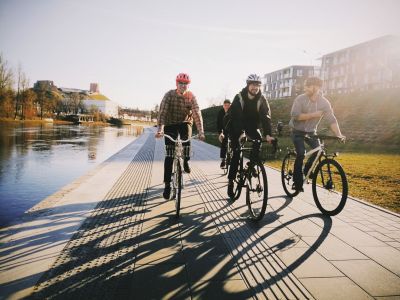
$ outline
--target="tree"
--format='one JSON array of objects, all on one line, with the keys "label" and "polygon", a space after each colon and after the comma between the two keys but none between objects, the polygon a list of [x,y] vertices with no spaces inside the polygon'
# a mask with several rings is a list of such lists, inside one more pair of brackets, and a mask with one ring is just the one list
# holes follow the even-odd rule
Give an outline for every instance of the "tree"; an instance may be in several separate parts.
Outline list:
[{"label": "tree", "polygon": [[17,119],[18,116],[21,116],[22,119],[24,119],[23,113],[24,109],[23,106],[25,101],[26,100],[22,99],[22,95],[26,95],[25,91],[29,88],[29,80],[26,75],[22,70],[21,64],[19,64],[17,72],[17,93],[15,99],[15,108],[14,119]]},{"label": "tree", "polygon": [[1,53],[0,56],[0,90],[4,90],[7,89],[11,90],[12,89],[13,81],[13,75],[12,70],[6,65],[8,64],[7,61],[5,61]]},{"label": "tree", "polygon": [[37,113],[35,105],[34,105],[37,100],[37,97],[35,92],[31,89],[26,89],[21,93],[22,111],[22,116],[21,116],[23,120],[27,118],[28,119],[30,119],[34,117]]},{"label": "tree", "polygon": [[12,89],[13,81],[13,75],[12,71],[8,66],[1,53],[0,56],[0,116],[11,118],[14,110],[13,105],[14,93]]}]

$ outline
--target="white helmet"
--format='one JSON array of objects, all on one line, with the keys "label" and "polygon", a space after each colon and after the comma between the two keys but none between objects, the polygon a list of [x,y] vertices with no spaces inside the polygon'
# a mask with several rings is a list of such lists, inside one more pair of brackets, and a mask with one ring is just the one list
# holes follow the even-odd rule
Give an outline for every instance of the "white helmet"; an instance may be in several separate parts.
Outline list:
[{"label": "white helmet", "polygon": [[250,74],[247,78],[246,83],[248,84],[253,83],[257,83],[261,84],[262,83],[261,80],[260,76],[259,76],[256,74]]}]

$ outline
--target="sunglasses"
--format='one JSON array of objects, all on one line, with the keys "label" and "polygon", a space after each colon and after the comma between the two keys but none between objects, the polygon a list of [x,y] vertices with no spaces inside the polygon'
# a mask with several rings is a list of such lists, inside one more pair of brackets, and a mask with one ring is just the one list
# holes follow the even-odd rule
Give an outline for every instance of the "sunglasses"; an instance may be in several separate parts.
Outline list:
[{"label": "sunglasses", "polygon": [[184,82],[178,82],[179,85],[188,85],[188,83]]}]

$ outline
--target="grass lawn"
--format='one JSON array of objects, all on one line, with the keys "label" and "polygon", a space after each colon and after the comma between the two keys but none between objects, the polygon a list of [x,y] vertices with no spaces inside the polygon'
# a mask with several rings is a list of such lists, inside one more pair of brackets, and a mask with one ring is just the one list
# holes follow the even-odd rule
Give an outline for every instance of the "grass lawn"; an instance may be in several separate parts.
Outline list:
[{"label": "grass lawn", "polygon": [[[343,167],[346,173],[349,184],[349,195],[356,197],[400,214],[400,152],[395,149],[391,149],[390,153],[378,153],[388,149],[382,149],[378,146],[374,146],[355,144],[347,144],[343,145],[333,144],[329,144],[328,150],[340,150],[340,154],[337,159]],[[267,161],[267,165],[280,169],[282,160],[287,145],[291,147],[291,141],[287,138],[283,138],[278,141],[283,152],[280,159]],[[217,136],[207,136],[207,142],[218,146]]]}]

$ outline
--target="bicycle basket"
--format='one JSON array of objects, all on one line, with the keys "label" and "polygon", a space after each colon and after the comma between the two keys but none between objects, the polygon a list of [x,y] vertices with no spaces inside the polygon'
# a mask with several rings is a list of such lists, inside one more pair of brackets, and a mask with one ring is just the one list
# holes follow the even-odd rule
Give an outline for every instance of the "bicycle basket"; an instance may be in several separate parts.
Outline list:
[{"label": "bicycle basket", "polygon": [[165,156],[168,157],[174,157],[175,153],[175,145],[165,145]]},{"label": "bicycle basket", "polygon": [[263,145],[260,155],[261,160],[264,161],[273,160],[279,158],[281,150],[280,148],[273,144],[267,144],[267,143]]},{"label": "bicycle basket", "polygon": [[[168,157],[174,157],[175,155],[176,146],[174,145],[165,145],[165,156]],[[183,146],[183,151],[182,156],[185,157],[190,157],[192,153],[191,148],[190,146]]]}]

